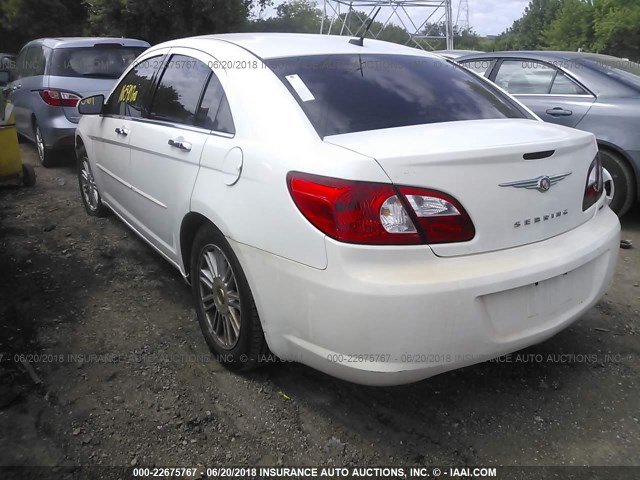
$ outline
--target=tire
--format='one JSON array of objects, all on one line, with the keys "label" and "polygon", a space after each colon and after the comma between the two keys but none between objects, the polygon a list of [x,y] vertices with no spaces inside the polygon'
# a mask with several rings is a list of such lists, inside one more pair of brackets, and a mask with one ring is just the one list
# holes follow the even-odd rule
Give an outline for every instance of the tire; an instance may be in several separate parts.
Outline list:
[{"label": "tire", "polygon": [[78,179],[81,196],[86,211],[90,216],[101,217],[109,216],[110,210],[103,203],[93,176],[89,160],[86,151],[84,147],[80,147],[77,152],[77,165]]},{"label": "tire", "polygon": [[34,122],[34,130],[35,140],[38,158],[42,166],[46,168],[53,166],[54,160],[54,155],[51,149],[47,148],[44,141],[39,125],[35,120]]},{"label": "tire", "polygon": [[615,189],[613,198],[609,207],[620,217],[624,216],[636,201],[636,190],[635,177],[631,168],[624,158],[618,154],[608,150],[600,150],[600,152],[604,168],[608,170],[613,179]]},{"label": "tire", "polygon": [[36,175],[34,170],[31,165],[23,164],[22,167],[22,171],[23,175],[22,180],[24,186],[28,186],[30,187],[35,185],[36,181]]},{"label": "tire", "polygon": [[195,236],[190,262],[191,285],[199,323],[206,342],[221,364],[233,371],[248,371],[259,365],[267,351],[266,343],[258,314],[248,282],[238,260],[224,236],[210,224],[204,224]]}]

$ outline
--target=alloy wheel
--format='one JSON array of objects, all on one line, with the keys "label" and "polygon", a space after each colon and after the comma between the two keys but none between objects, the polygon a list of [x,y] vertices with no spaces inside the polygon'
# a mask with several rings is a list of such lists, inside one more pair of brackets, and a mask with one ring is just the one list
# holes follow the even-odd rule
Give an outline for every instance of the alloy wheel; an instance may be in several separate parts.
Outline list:
[{"label": "alloy wheel", "polygon": [[36,137],[36,143],[38,154],[39,159],[41,163],[45,163],[45,148],[44,141],[41,134],[40,128],[37,125],[35,133]]},{"label": "alloy wheel", "polygon": [[225,350],[231,350],[237,345],[240,335],[242,313],[239,293],[236,278],[228,258],[218,246],[211,244],[203,247],[199,261],[199,286],[201,306],[205,316],[207,326],[215,341]]},{"label": "alloy wheel", "polygon": [[81,181],[82,193],[85,201],[89,208],[93,211],[97,210],[99,203],[99,193],[87,159],[86,158],[82,160],[81,175]]}]

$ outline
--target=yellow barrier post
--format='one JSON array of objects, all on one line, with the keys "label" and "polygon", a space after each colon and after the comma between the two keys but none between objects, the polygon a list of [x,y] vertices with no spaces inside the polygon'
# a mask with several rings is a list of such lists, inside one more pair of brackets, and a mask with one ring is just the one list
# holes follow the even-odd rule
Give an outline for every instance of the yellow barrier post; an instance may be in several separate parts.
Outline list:
[{"label": "yellow barrier post", "polygon": [[0,183],[21,184],[28,186],[35,184],[35,173],[32,167],[22,163],[21,158],[19,145],[13,112],[13,105],[9,102],[7,102],[4,93],[0,89]]}]

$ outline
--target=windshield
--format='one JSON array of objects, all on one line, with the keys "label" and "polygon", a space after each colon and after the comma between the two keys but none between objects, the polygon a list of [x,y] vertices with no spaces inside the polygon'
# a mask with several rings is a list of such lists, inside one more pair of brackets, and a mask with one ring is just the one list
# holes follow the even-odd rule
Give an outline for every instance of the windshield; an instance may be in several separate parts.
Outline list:
[{"label": "windshield", "polygon": [[52,54],[50,76],[109,78],[117,79],[139,54],[146,50],[142,47],[105,47],[96,46],[92,47],[70,48],[55,49]]},{"label": "windshield", "polygon": [[278,58],[265,62],[280,79],[296,99],[318,133],[322,137],[339,134],[404,126],[477,119],[530,118],[511,99],[463,68],[441,59],[408,55],[344,54]]}]

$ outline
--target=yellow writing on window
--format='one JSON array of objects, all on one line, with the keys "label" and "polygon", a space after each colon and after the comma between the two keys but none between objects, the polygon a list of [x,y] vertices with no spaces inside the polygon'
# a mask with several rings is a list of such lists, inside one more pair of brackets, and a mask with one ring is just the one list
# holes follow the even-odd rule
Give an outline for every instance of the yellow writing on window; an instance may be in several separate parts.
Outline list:
[{"label": "yellow writing on window", "polygon": [[119,102],[132,103],[136,101],[138,94],[138,89],[137,85],[131,84],[127,84],[121,89],[120,94],[118,100]]}]

